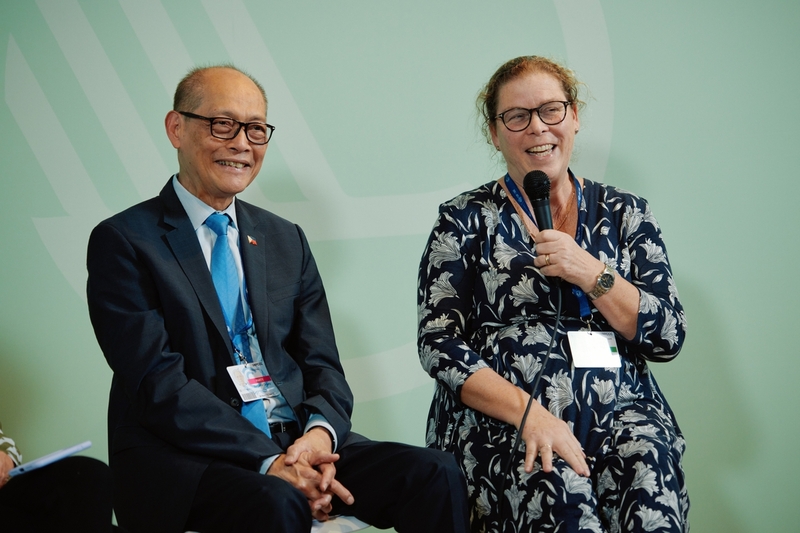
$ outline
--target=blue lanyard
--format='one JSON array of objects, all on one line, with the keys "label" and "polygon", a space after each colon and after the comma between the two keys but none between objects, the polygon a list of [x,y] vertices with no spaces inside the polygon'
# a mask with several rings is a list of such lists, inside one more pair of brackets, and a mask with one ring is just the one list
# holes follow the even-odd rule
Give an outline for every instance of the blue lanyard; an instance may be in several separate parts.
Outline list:
[{"label": "blue lanyard", "polygon": [[243,317],[247,319],[246,321],[242,320],[243,323],[238,324],[241,328],[236,328],[237,324],[232,324],[228,331],[234,351],[234,355],[239,364],[254,362],[250,348],[249,332],[253,325],[252,313],[248,313],[249,305],[246,305],[247,293],[247,287],[243,276],[242,283],[244,298],[240,294],[239,304]]},{"label": "blue lanyard", "polygon": [[536,222],[531,212],[528,207],[526,202],[515,182],[511,179],[509,174],[507,173],[504,178],[504,180],[507,190],[511,193],[515,200],[520,206],[524,211],[527,216],[536,224]]},{"label": "blue lanyard", "polygon": [[[577,179],[569,169],[569,174],[573,181],[575,188],[578,207],[578,221],[575,241],[580,244],[582,237],[584,221],[584,214],[580,208],[582,204],[582,190]],[[572,291],[578,301],[581,319],[587,322],[591,320],[592,313],[588,298],[584,292],[578,286],[572,285]]]},{"label": "blue lanyard", "polygon": [[579,183],[577,179],[572,172],[568,170],[569,174],[573,181],[576,192],[576,199],[578,208],[578,212],[579,218],[577,228],[575,241],[579,243],[582,239],[583,225],[584,220],[581,220],[583,216],[582,212],[580,211],[580,207],[582,203],[582,190]]}]

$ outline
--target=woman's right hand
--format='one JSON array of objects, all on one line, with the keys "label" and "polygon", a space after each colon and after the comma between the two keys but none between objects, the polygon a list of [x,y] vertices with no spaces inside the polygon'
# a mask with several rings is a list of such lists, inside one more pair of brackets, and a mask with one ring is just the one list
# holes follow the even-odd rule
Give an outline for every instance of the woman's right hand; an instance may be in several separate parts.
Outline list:
[{"label": "woman's right hand", "polygon": [[577,474],[587,477],[591,474],[585,459],[586,456],[579,442],[570,429],[567,423],[553,415],[539,403],[534,401],[529,412],[522,435],[526,445],[525,470],[528,473],[532,472],[537,455],[541,455],[543,472],[552,472],[554,454],[556,453],[570,465]]}]

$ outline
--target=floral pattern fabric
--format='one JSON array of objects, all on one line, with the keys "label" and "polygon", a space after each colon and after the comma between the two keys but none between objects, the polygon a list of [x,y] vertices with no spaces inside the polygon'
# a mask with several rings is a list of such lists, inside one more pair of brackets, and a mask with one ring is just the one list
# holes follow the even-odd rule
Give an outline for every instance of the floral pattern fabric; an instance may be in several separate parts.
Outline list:
[{"label": "floral pattern fabric", "polygon": [[0,423],[0,451],[1,451],[9,455],[16,465],[22,464],[22,457],[16,446],[14,442],[11,438],[5,436],[2,430],[2,426]]},{"label": "floral pattern fabric", "polygon": [[[621,368],[574,368],[566,331],[586,329],[587,316],[582,321],[578,297],[566,281],[558,289],[533,264],[535,245],[499,182],[491,182],[443,204],[421,261],[419,276],[419,355],[423,368],[437,381],[427,426],[426,445],[454,453],[467,479],[473,533],[555,531],[688,531],[688,500],[681,463],[685,443],[672,412],[645,361],[668,361],[678,354],[687,328],[658,224],[644,199],[613,187],[585,180],[579,209],[580,245],[639,289],[640,302],[636,336],[629,341],[616,334]],[[532,473],[524,472],[524,441],[515,456],[509,479],[503,484],[503,472],[517,433],[516,428],[472,409],[460,402],[461,387],[474,372],[487,367],[530,393],[555,416],[566,421],[584,448],[592,474],[588,479],[578,475],[557,455],[552,473],[544,473],[538,460]],[[593,306],[590,329],[614,331]],[[558,332],[554,332],[559,291],[562,298],[562,318]],[[557,338],[547,363],[543,359],[554,334]],[[540,371],[543,375],[536,392],[530,390]],[[503,516],[499,516],[500,498],[505,498]]]}]

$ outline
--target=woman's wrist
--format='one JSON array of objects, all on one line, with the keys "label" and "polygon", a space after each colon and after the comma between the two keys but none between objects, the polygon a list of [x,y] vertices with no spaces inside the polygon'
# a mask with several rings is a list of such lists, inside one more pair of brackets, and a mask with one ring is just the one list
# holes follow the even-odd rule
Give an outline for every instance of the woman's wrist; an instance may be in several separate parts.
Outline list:
[{"label": "woman's wrist", "polygon": [[602,274],[606,266],[607,265],[598,259],[593,257],[594,261],[584,270],[585,276],[582,282],[579,286],[583,291],[584,293],[588,294],[596,288],[599,276]]}]

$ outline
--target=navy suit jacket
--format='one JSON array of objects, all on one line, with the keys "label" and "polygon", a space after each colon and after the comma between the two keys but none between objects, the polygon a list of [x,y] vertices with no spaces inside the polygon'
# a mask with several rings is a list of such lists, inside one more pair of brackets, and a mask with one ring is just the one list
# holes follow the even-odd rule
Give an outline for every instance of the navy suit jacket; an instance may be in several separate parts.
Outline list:
[{"label": "navy suit jacket", "polygon": [[[225,368],[232,364],[232,348],[211,276],[195,232],[169,180],[159,196],[128,209],[100,223],[90,235],[87,260],[88,275],[87,292],[90,317],[100,347],[113,372],[108,414],[110,465],[114,473],[116,513],[122,527],[151,532],[182,531],[200,477],[210,461],[225,461],[256,471],[265,458],[283,451],[240,414],[240,398]],[[273,379],[304,426],[310,412],[323,414],[343,443],[350,435],[353,400],[340,363],[324,289],[306,239],[300,227],[258,207],[236,200],[241,253],[249,294],[249,301],[262,354]]]}]

